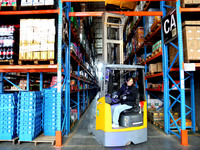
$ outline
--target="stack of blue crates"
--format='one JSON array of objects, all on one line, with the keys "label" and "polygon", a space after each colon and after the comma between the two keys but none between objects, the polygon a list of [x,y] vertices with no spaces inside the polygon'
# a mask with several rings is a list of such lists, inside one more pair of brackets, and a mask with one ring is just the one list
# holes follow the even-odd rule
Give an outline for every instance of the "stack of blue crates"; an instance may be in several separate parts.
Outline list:
[{"label": "stack of blue crates", "polygon": [[42,121],[42,96],[41,92],[21,92],[19,93],[18,114],[18,124],[19,140],[22,141],[31,141],[35,138],[41,133]]},{"label": "stack of blue crates", "polygon": [[44,89],[43,95],[44,103],[43,110],[44,115],[43,113],[44,124],[44,135],[51,136],[55,136],[56,126],[56,109],[57,93],[57,89],[53,88],[49,89]]},{"label": "stack of blue crates", "polygon": [[16,137],[17,137],[17,102],[18,104],[17,94],[0,94],[0,140],[11,140]]}]

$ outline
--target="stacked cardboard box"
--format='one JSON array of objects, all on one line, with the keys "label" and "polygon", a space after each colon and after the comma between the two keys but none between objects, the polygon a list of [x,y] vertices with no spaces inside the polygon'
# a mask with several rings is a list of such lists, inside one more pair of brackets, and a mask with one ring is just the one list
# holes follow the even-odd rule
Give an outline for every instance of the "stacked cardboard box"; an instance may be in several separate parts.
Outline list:
[{"label": "stacked cardboard box", "polygon": [[157,110],[154,108],[150,109],[148,111],[148,119],[152,120],[153,121],[157,121],[164,120],[164,114],[163,110]]},{"label": "stacked cardboard box", "polygon": [[21,0],[21,6],[35,6],[50,5],[54,5],[54,0]]},{"label": "stacked cardboard box", "polygon": [[54,59],[55,49],[55,19],[21,19],[20,22],[20,44],[19,59],[22,60],[52,60]]},{"label": "stacked cardboard box", "polygon": [[184,60],[185,62],[189,62],[191,60],[200,60],[200,21],[185,21],[183,25],[185,25],[185,27],[183,29],[183,40],[184,56]]},{"label": "stacked cardboard box", "polygon": [[199,3],[200,5],[200,0],[181,0],[181,4],[183,8],[184,7],[187,5],[191,6],[191,3],[193,5],[197,4],[196,7]]},{"label": "stacked cardboard box", "polygon": [[140,47],[144,42],[144,31],[143,27],[139,27],[136,29],[135,36],[135,41],[136,49]]},{"label": "stacked cardboard box", "polygon": [[153,64],[149,64],[149,72],[153,73],[156,72],[162,72],[163,71],[162,66],[162,62],[160,62]]}]

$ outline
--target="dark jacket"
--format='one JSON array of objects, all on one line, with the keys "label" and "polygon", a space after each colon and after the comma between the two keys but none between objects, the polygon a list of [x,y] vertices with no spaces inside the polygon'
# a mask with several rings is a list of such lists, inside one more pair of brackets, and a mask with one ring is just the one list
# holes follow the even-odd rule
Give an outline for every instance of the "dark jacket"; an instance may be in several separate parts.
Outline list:
[{"label": "dark jacket", "polygon": [[[130,106],[134,106],[135,102],[136,104],[137,92],[138,92],[136,87],[133,85],[129,87],[125,82],[120,89],[119,89],[117,93],[118,97],[120,97],[120,100],[121,104],[126,104]],[[128,97],[124,100],[121,98],[124,96]]]}]

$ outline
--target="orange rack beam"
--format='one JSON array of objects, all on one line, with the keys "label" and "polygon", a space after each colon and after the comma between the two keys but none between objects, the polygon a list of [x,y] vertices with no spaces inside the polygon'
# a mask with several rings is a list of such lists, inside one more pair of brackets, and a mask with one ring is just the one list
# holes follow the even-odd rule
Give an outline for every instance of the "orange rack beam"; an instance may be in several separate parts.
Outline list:
[{"label": "orange rack beam", "polygon": [[31,10],[17,11],[0,11],[0,15],[22,15],[37,14],[53,14],[57,13],[58,14],[59,13],[59,9],[54,9],[50,10]]},{"label": "orange rack beam", "polygon": [[163,71],[162,73],[159,73],[152,75],[147,76],[144,78],[148,79],[146,78],[151,78],[161,76],[163,76]]},{"label": "orange rack beam", "polygon": [[180,12],[200,12],[200,8],[180,8]]},{"label": "orange rack beam", "polygon": [[[163,15],[162,11],[154,11],[150,12],[146,11],[123,11],[125,12],[121,11],[112,11],[110,12],[109,10],[109,13],[115,13],[127,16],[163,16]],[[82,17],[97,16],[103,16],[101,15],[105,12],[69,12],[69,16],[72,17]]]},{"label": "orange rack beam", "polygon": [[152,57],[146,61],[146,63],[162,55],[162,52],[161,52],[157,54]]},{"label": "orange rack beam", "polygon": [[163,90],[161,89],[152,89],[148,88],[150,89],[146,89],[146,91],[158,91],[163,92]]},{"label": "orange rack beam", "polygon": [[53,65],[1,65],[0,68],[0,72],[36,72],[34,73],[39,72],[57,72],[57,64]]},{"label": "orange rack beam", "polygon": [[[62,0],[62,2],[109,2],[116,1],[116,0]],[[119,2],[133,2],[136,1],[134,2],[141,1],[147,1],[145,0],[117,0]],[[176,0],[162,0],[165,1],[178,1]],[[162,1],[160,0],[148,0],[151,1]]]}]

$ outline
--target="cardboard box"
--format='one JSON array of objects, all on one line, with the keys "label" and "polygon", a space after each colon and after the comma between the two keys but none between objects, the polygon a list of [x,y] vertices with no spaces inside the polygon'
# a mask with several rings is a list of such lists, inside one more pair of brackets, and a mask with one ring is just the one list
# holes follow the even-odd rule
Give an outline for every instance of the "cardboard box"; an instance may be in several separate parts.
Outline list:
[{"label": "cardboard box", "polygon": [[48,52],[41,52],[40,57],[41,55],[40,59],[41,57],[41,60],[48,60]]},{"label": "cardboard box", "polygon": [[149,64],[149,72],[153,72],[151,73],[156,72],[157,72],[157,64]]},{"label": "cardboard box", "polygon": [[21,6],[32,6],[32,0],[21,0]]},{"label": "cardboard box", "polygon": [[191,60],[195,60],[195,56],[196,58],[198,54],[197,55],[198,44],[197,46],[196,31],[196,27],[194,26],[185,26],[183,29],[183,40],[184,56],[184,62],[189,62]]},{"label": "cardboard box", "polygon": [[33,59],[36,60],[40,60],[41,59],[40,56],[41,53],[39,52],[33,52]]},{"label": "cardboard box", "polygon": [[200,0],[193,0],[193,4],[200,4]]},{"label": "cardboard box", "polygon": [[162,66],[162,62],[158,62],[157,65],[157,72],[162,72],[163,71]]},{"label": "cardboard box", "polygon": [[33,60],[33,52],[26,52],[26,60]]},{"label": "cardboard box", "polygon": [[48,51],[48,59],[54,59],[54,51]]}]

